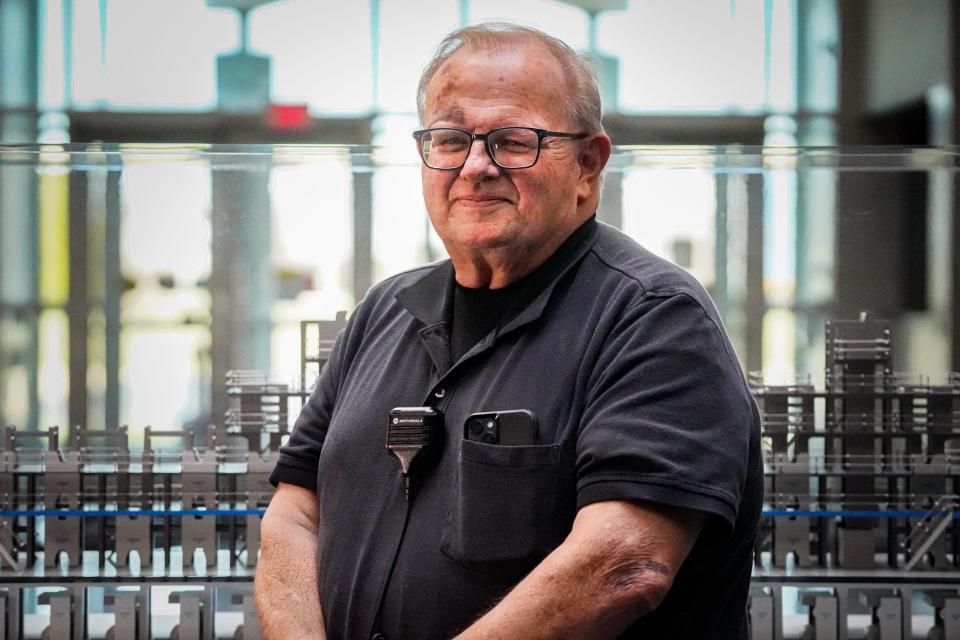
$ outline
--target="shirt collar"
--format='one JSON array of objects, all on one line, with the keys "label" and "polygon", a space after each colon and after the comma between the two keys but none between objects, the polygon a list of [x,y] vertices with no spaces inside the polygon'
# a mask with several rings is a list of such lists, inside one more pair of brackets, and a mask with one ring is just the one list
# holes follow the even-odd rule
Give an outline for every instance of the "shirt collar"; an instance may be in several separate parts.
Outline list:
[{"label": "shirt collar", "polygon": [[[578,263],[594,244],[598,234],[599,226],[594,215],[570,235],[558,249],[540,266],[523,280],[522,288],[538,292],[524,307],[511,310],[501,323],[501,327],[496,333],[501,335],[533,321],[540,317],[557,282],[572,267]],[[426,326],[443,323],[448,320],[452,302],[455,279],[455,273],[450,260],[445,260],[429,270],[415,282],[399,290],[395,297],[410,313]],[[520,294],[520,299],[528,297]]]}]

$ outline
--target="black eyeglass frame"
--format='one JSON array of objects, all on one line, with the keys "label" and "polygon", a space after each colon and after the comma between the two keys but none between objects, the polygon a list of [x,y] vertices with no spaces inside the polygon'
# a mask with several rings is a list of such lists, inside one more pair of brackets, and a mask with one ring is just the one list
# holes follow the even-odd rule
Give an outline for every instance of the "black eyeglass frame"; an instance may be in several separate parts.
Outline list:
[{"label": "black eyeglass frame", "polygon": [[[497,167],[506,170],[516,170],[530,168],[538,162],[542,147],[543,138],[556,137],[571,139],[582,139],[590,136],[587,132],[573,133],[551,131],[533,127],[511,126],[495,128],[485,133],[474,133],[461,129],[450,127],[443,127],[431,128],[414,131],[412,135],[418,143],[418,153],[424,165],[433,170],[450,171],[459,171],[467,163],[474,141],[482,140],[488,156]],[[501,131],[510,129],[519,129],[533,131],[537,136],[537,150],[536,155],[530,164],[517,167],[507,167],[497,161],[489,143],[489,136]],[[456,167],[435,167],[429,164],[424,155],[422,137],[426,134],[436,131],[456,131],[469,136],[470,140],[463,162]]]}]

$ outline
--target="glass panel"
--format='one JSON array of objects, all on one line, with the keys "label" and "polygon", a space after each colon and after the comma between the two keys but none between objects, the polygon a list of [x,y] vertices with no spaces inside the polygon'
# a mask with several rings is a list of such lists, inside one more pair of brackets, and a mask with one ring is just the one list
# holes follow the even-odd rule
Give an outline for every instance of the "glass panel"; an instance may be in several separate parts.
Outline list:
[{"label": "glass panel", "polygon": [[623,230],[654,253],[667,258],[692,273],[709,289],[715,282],[714,263],[715,214],[716,205],[715,174],[704,171],[673,171],[660,169],[630,171],[623,181]]},{"label": "glass panel", "polygon": [[211,188],[209,168],[203,163],[186,164],[170,163],[166,164],[147,164],[124,167],[121,182],[121,190],[123,201],[123,219],[121,229],[121,267],[125,277],[135,281],[145,278],[165,279],[167,285],[178,284],[191,285],[209,277],[210,269],[210,224]]},{"label": "glass panel", "polygon": [[355,302],[349,284],[352,274],[353,260],[352,174],[348,156],[319,159],[307,165],[282,167],[272,170],[270,182],[273,217],[273,240],[272,261],[278,277],[278,298],[272,307],[271,368],[284,383],[294,383],[300,370],[300,320],[327,317],[337,310],[351,308]]},{"label": "glass panel", "polygon": [[[209,332],[205,326],[177,326],[173,323],[155,322],[134,316],[131,309],[131,317],[125,323],[121,338],[121,389],[120,422],[131,427],[133,436],[149,425],[164,429],[203,425],[210,409],[201,406],[208,380],[206,376],[205,353],[209,348]],[[194,307],[196,303],[191,296],[155,292],[141,297],[132,295],[127,304],[132,307],[144,306],[149,310],[174,309],[179,306]]]},{"label": "glass panel", "polygon": [[[419,161],[408,137],[385,133],[412,126],[411,118],[385,118],[377,129],[383,146],[373,150],[338,148],[84,147],[3,148],[4,189],[13,212],[29,201],[29,167],[33,167],[37,192],[37,288],[44,311],[35,366],[21,354],[31,348],[29,315],[7,316],[4,369],[5,415],[23,421],[29,402],[9,399],[39,381],[42,423],[65,422],[69,341],[66,320],[71,268],[69,247],[77,245],[68,222],[85,202],[90,248],[106,243],[102,210],[112,198],[120,198],[120,280],[107,287],[102,255],[88,256],[89,350],[88,390],[95,398],[88,411],[99,417],[106,402],[121,402],[121,422],[184,424],[209,417],[215,381],[210,380],[212,308],[226,276],[241,293],[258,281],[266,316],[250,315],[250,335],[264,335],[265,366],[288,381],[299,373],[299,321],[332,316],[354,306],[353,273],[368,258],[355,254],[355,179],[372,173],[371,267],[374,281],[444,256],[442,244],[429,226],[420,194]],[[935,149],[721,149],[689,148],[617,149],[608,169],[610,183],[620,189],[622,229],[650,249],[688,269],[714,293],[744,363],[757,331],[765,336],[754,366],[779,375],[822,367],[823,322],[830,317],[855,315],[862,308],[895,316],[902,336],[898,353],[908,369],[943,374],[949,367],[949,259],[941,238],[958,159],[951,151]],[[931,294],[899,315],[892,313],[909,293],[899,254],[888,241],[916,209],[899,204],[912,197],[930,210],[926,243],[916,248],[933,252],[924,272],[911,276],[926,282]],[[118,296],[123,334],[119,367],[123,378],[120,400],[107,398],[107,301]],[[30,302],[30,253],[21,253],[3,276],[6,299],[8,314]],[[215,285],[214,246],[239,247]],[[261,182],[267,208],[262,208],[233,187]],[[835,253],[839,241],[859,251],[880,250],[883,259]],[[175,383],[163,392],[140,390],[150,377]],[[827,229],[830,218],[815,214],[836,207],[840,219]],[[874,286],[864,274],[872,268],[887,284]],[[758,316],[750,311],[758,286],[763,286]],[[107,193],[110,175],[118,174],[118,195]],[[268,241],[257,240],[250,225],[266,230]],[[867,208],[874,190],[889,197]],[[87,192],[83,201],[71,194],[80,184]],[[268,322],[266,334],[255,327]],[[807,215],[794,221],[796,209]]]},{"label": "glass panel", "polygon": [[[0,425],[16,425],[23,437],[14,456],[25,493],[27,468],[38,469],[46,440],[25,430],[59,425],[63,451],[74,424],[111,429],[127,423],[132,452],[139,454],[146,426],[178,432],[158,441],[173,508],[179,508],[181,427],[201,436],[213,425],[220,509],[239,522],[255,448],[276,445],[310,387],[300,379],[304,357],[315,366],[337,329],[316,323],[301,353],[301,322],[329,321],[355,306],[363,277],[375,281],[444,256],[442,244],[429,226],[421,195],[421,165],[408,134],[414,119],[408,114],[374,119],[377,146],[0,146],[0,401]],[[888,532],[887,521],[899,520],[892,545],[905,541],[925,515],[942,523],[954,517],[942,500],[952,498],[949,476],[960,386],[955,353],[954,195],[960,188],[960,154],[953,148],[806,148],[616,147],[606,175],[611,218],[648,249],[687,268],[710,289],[768,419],[766,437],[768,481],[767,534],[775,533],[773,522],[796,522],[798,506],[826,509],[827,546],[852,508],[879,523],[865,537],[871,545]],[[829,354],[860,354],[869,371],[882,362],[878,395],[837,418],[837,376],[847,370],[824,371]],[[87,507],[100,509],[96,490],[115,496],[116,468],[94,473],[97,446],[86,446],[82,474]],[[43,573],[38,565],[23,611],[41,628],[34,587],[89,577]],[[834,320],[858,320],[862,313],[889,323],[871,326],[872,335],[838,335]],[[142,576],[97,563],[98,549],[90,548],[84,570],[142,584]],[[250,579],[250,570],[226,562],[188,580]],[[158,587],[154,629],[170,631],[178,613]],[[922,572],[926,587],[956,586],[955,566]],[[783,606],[798,635],[807,619],[786,587]],[[894,551],[897,581],[918,592],[904,553]],[[787,569],[767,563],[754,571],[757,585],[776,583]],[[801,497],[810,485],[810,505],[802,505],[797,489],[772,486],[802,472]],[[239,611],[218,611],[218,628],[236,629]],[[848,490],[842,484],[863,473],[885,480]],[[50,524],[35,515],[21,515],[18,534],[28,536],[27,518],[35,518],[37,534]],[[85,524],[88,544],[113,540],[92,524]],[[789,138],[788,121],[771,122],[774,142]],[[227,428],[227,415],[253,396],[255,403]],[[851,440],[843,430],[852,424],[873,428]],[[178,584],[179,558],[163,579]],[[834,553],[829,561],[842,569],[850,559]],[[250,423],[257,431],[249,442],[239,436]],[[867,393],[858,387],[846,399],[860,402]],[[866,622],[852,631],[851,637],[864,637]],[[235,390],[246,384],[249,395],[239,399]],[[822,534],[813,519],[809,539]],[[89,607],[100,616],[98,594]]]}]

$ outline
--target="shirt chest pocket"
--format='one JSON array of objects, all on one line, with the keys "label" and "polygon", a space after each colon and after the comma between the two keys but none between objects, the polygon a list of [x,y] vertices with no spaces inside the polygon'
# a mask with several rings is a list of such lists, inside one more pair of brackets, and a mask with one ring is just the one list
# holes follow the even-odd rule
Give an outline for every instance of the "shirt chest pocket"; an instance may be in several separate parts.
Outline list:
[{"label": "shirt chest pocket", "polygon": [[458,459],[458,467],[441,536],[441,548],[448,556],[471,568],[496,570],[512,563],[539,559],[549,553],[557,545],[555,521],[560,445],[501,446],[463,440]]}]

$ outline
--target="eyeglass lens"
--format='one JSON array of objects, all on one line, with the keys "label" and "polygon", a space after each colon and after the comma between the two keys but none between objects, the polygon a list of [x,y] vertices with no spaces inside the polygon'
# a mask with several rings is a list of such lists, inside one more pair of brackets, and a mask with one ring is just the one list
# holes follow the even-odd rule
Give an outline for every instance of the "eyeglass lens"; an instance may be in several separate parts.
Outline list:
[{"label": "eyeglass lens", "polygon": [[[497,164],[505,168],[522,168],[530,166],[535,163],[539,149],[539,138],[534,130],[523,128],[505,128],[492,131],[487,138],[487,144]],[[421,139],[421,152],[426,164],[432,168],[445,169],[458,168],[464,164],[470,152],[471,144],[471,136],[463,131],[448,129],[435,129],[424,133]]]}]

